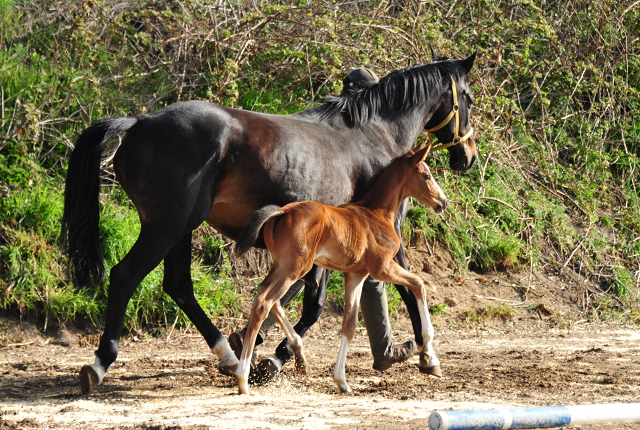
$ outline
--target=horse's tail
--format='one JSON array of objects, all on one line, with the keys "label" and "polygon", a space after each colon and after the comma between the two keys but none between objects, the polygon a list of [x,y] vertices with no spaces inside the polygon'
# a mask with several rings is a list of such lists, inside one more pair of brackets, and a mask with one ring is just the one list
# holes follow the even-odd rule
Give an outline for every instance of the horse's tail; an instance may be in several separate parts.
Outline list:
[{"label": "horse's tail", "polygon": [[104,278],[104,266],[100,241],[99,226],[99,212],[100,168],[102,152],[107,141],[115,135],[127,131],[138,121],[135,117],[117,117],[93,122],[79,137],[70,157],[66,179],[64,209],[62,220],[61,240],[64,251],[68,254],[72,277],[76,285],[82,287],[92,284],[99,284]]},{"label": "horse's tail", "polygon": [[240,234],[238,238],[234,249],[236,256],[240,257],[248,251],[255,243],[258,237],[260,230],[263,226],[270,218],[284,214],[284,212],[281,207],[274,205],[268,205],[256,211],[252,216],[250,220]]}]

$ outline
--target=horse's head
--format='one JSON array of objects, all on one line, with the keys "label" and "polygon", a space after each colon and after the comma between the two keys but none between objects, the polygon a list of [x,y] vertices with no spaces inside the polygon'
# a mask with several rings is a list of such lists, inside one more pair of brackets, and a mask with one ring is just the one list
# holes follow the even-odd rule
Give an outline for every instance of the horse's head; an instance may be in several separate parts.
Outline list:
[{"label": "horse's head", "polygon": [[[470,121],[471,109],[474,99],[467,77],[473,66],[476,56],[476,52],[466,59],[454,62],[464,73],[443,76],[446,90],[441,97],[441,101],[426,124],[425,129],[435,135],[442,144],[432,150],[448,149],[450,156],[450,169],[457,171],[466,172],[472,167],[478,155],[477,149]],[[433,52],[434,62],[451,61],[444,57],[440,57]]]},{"label": "horse's head", "polygon": [[411,151],[407,156],[410,166],[410,175],[406,185],[405,194],[415,198],[423,203],[432,207],[436,213],[441,213],[447,206],[447,198],[428,168],[424,161],[429,152],[430,147],[424,147],[413,154]]}]

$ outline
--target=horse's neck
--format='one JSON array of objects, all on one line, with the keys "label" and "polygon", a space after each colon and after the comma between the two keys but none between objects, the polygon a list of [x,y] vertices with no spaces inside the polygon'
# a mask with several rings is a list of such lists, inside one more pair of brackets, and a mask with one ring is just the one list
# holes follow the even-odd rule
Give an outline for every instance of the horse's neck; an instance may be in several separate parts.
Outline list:
[{"label": "horse's neck", "polygon": [[407,177],[404,170],[400,169],[395,166],[386,170],[376,180],[371,187],[357,204],[376,212],[380,212],[384,217],[394,222],[401,204],[405,197],[405,192]]}]

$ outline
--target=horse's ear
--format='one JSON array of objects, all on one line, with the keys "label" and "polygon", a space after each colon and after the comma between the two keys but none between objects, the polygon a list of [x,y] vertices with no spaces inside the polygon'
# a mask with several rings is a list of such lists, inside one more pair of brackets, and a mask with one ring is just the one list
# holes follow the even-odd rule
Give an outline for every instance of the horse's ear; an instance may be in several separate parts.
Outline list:
[{"label": "horse's ear", "polygon": [[424,160],[428,154],[429,153],[430,145],[429,146],[425,146],[419,149],[411,156],[411,160],[413,164],[418,164]]},{"label": "horse's ear", "polygon": [[432,57],[432,62],[436,62],[440,60],[440,56],[438,55],[436,51],[431,44],[429,45]]},{"label": "horse's ear", "polygon": [[465,74],[468,74],[471,70],[474,64],[478,51],[476,50],[472,55],[467,58],[463,60],[460,60],[459,63],[465,71]]}]

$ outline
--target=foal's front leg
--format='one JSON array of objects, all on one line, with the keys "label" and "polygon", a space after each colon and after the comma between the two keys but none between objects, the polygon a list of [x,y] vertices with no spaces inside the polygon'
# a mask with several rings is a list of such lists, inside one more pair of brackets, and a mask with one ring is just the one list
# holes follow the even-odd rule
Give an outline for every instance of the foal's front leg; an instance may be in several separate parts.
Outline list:
[{"label": "foal's front leg", "polygon": [[[423,344],[418,346],[420,352],[419,367],[420,372],[429,374],[438,377],[442,377],[442,373],[439,360],[436,355],[433,346],[434,330],[431,322],[426,300],[426,293],[423,281],[417,276],[404,269],[394,261],[390,261],[387,265],[380,265],[384,268],[377,273],[371,275],[376,279],[391,283],[403,285],[410,289],[416,297],[418,308],[420,314]],[[435,287],[431,287],[435,292]]]},{"label": "foal's front leg", "polygon": [[363,284],[368,275],[361,275],[345,273],[345,306],[343,318],[341,343],[336,364],[334,371],[334,380],[337,384],[341,392],[349,392],[351,391],[346,381],[345,369],[347,352],[350,344],[355,334],[358,321],[358,315],[359,305]]}]

